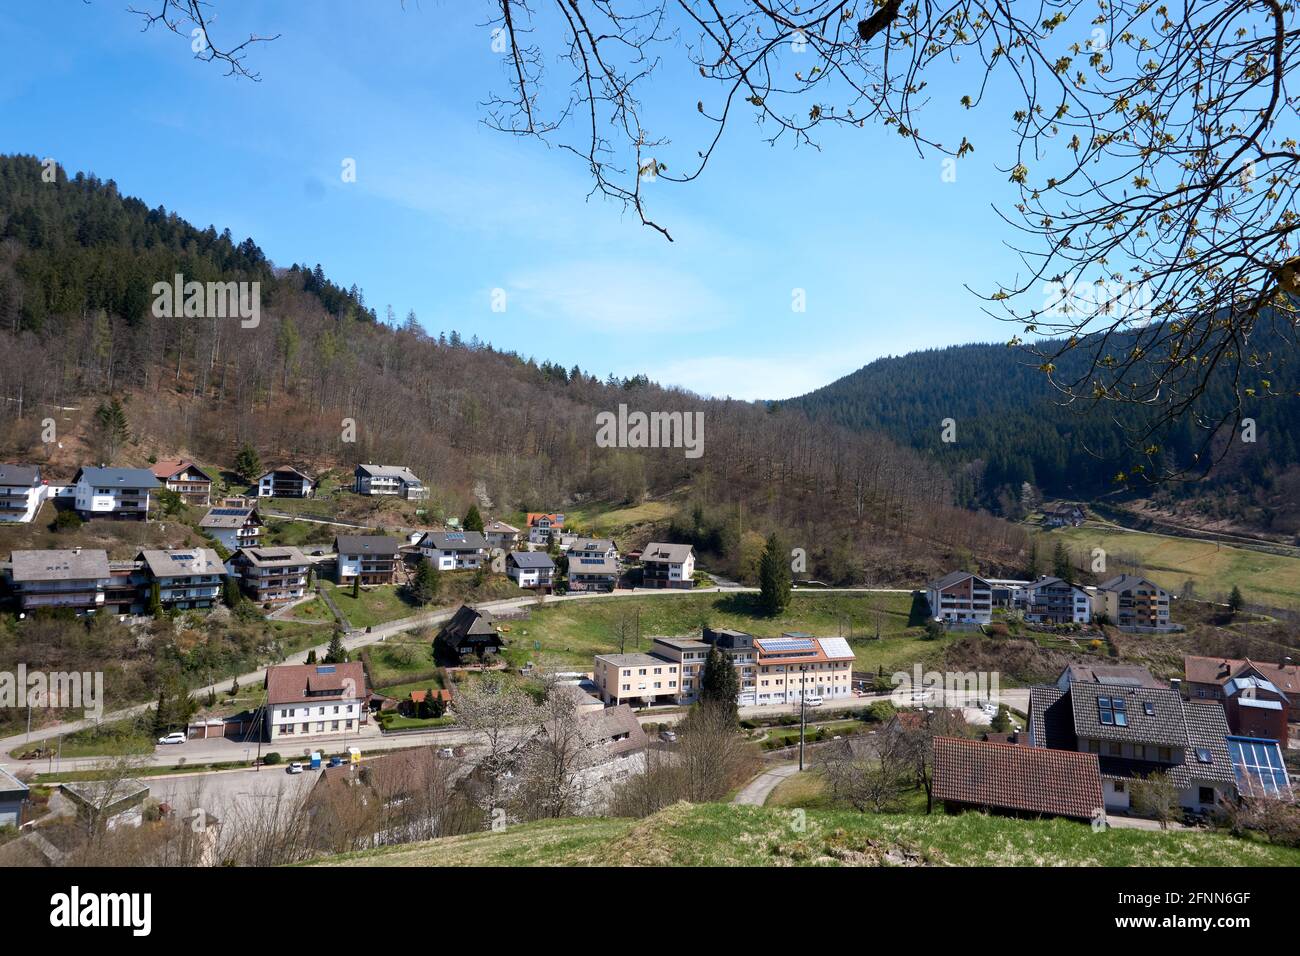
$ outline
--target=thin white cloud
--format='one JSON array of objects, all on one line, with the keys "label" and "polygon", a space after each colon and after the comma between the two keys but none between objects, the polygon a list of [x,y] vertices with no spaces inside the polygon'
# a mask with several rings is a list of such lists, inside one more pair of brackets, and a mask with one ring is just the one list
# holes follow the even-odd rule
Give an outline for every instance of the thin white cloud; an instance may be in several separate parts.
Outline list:
[{"label": "thin white cloud", "polygon": [[741,357],[720,355],[687,358],[652,366],[644,370],[651,379],[665,385],[676,385],[706,396],[721,398],[728,397],[742,400],[781,399],[801,395],[827,384],[865,364],[841,352],[834,355],[799,355]]}]

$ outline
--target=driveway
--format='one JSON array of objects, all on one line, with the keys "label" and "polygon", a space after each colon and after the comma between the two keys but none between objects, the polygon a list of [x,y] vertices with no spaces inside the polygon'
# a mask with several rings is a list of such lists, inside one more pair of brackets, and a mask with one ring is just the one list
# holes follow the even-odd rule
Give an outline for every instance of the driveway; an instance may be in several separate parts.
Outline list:
[{"label": "driveway", "polygon": [[765,770],[743,787],[732,802],[739,805],[762,806],[778,784],[798,772],[798,763],[790,763],[775,766]]}]

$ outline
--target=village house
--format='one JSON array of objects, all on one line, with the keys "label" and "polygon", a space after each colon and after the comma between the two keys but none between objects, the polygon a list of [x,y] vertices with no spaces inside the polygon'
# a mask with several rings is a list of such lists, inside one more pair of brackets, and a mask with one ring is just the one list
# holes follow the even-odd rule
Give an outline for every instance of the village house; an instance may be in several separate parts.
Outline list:
[{"label": "village house", "polygon": [[78,613],[106,610],[112,613],[128,613],[139,607],[134,562],[110,562],[104,550],[75,548],[71,549],[17,550],[11,554],[10,581],[22,611],[28,613],[46,609],[70,609]]},{"label": "village house", "polygon": [[1093,599],[1089,592],[1082,587],[1063,580],[1057,577],[1043,576],[1019,589],[1015,597],[1015,604],[1022,609],[1026,620],[1037,623],[1060,624],[1085,624],[1091,621]]},{"label": "village house", "polygon": [[1180,684],[1185,699],[1220,700],[1225,696],[1225,687],[1229,680],[1239,677],[1254,677],[1272,684],[1288,700],[1287,719],[1292,722],[1300,721],[1300,666],[1287,660],[1279,664],[1246,659],[1194,656],[1184,656],[1185,680]]},{"label": "village house", "polygon": [[354,472],[354,489],[357,494],[372,496],[397,496],[411,501],[424,500],[427,496],[427,490],[419,478],[406,467],[391,465],[378,465],[369,463],[358,465]]},{"label": "village house", "polygon": [[1076,681],[1091,683],[1123,686],[1165,688],[1169,685],[1156,679],[1146,667],[1140,665],[1097,663],[1087,662],[1072,662],[1064,667],[1055,684],[1062,691],[1068,691],[1070,684]]},{"label": "village house", "polygon": [[290,466],[282,466],[265,473],[257,479],[257,497],[262,498],[310,498],[314,493],[316,482],[306,474]]},{"label": "village house", "polygon": [[693,585],[693,578],[695,567],[695,560],[692,546],[684,544],[650,543],[643,550],[641,558],[643,567],[641,583],[644,587],[690,589]]},{"label": "village house", "polygon": [[282,738],[355,733],[367,720],[368,689],[364,665],[358,661],[334,664],[279,665],[268,667],[264,684],[267,694],[265,713],[265,738],[272,742]]},{"label": "village house", "polygon": [[567,574],[568,591],[572,592],[613,591],[617,585],[621,568],[615,543],[608,539],[577,538],[567,550],[568,569]]},{"label": "village house", "polygon": [[520,587],[548,591],[554,586],[555,563],[546,552],[536,551],[511,551],[506,557],[506,575]]},{"label": "village house", "polygon": [[1032,686],[1025,739],[1027,746],[1095,754],[1099,761],[1105,807],[1112,812],[1130,810],[1133,783],[1154,773],[1165,773],[1179,792],[1179,805],[1194,812],[1210,812],[1236,796],[1235,780],[1227,746],[1228,726],[1221,705],[1184,701],[1176,689],[1074,681],[1063,691],[1058,685]]},{"label": "village house", "polygon": [[528,537],[529,542],[535,545],[548,546],[552,536],[561,532],[564,525],[565,515],[561,513],[529,513],[527,517]]},{"label": "village house", "polygon": [[418,541],[417,548],[422,556],[429,559],[440,570],[458,570],[477,569],[486,563],[488,552],[487,542],[482,533],[461,531],[429,531]]},{"label": "village house", "polygon": [[1288,745],[1288,723],[1287,716],[1291,703],[1288,697],[1271,682],[1259,676],[1243,674],[1229,679],[1224,685],[1222,704],[1231,733],[1245,737],[1269,739]]},{"label": "village house", "polygon": [[182,459],[166,459],[156,462],[151,468],[152,474],[163,484],[164,488],[179,495],[187,505],[209,507],[211,499],[212,478],[191,461]]},{"label": "village house", "polygon": [[654,637],[651,644],[650,654],[679,665],[679,688],[675,702],[683,704],[695,703],[699,698],[704,666],[710,649],[710,645],[694,638]]},{"label": "village house", "polygon": [[955,571],[927,584],[926,594],[931,616],[950,624],[985,624],[991,622],[992,606],[992,589],[988,581],[970,572]]},{"label": "village house", "polygon": [[1015,744],[940,736],[934,738],[933,792],[948,814],[971,810],[1026,817],[1057,816],[1079,820],[1106,820],[1098,759],[1093,753],[1031,748]]},{"label": "village house", "polygon": [[702,630],[701,641],[711,647],[716,647],[730,661],[737,672],[739,692],[738,703],[743,707],[757,704],[756,686],[757,668],[757,652],[752,635],[736,630],[724,628],[713,628],[706,626]]},{"label": "village house", "polygon": [[1173,627],[1170,622],[1170,597],[1168,592],[1146,579],[1138,576],[1123,574],[1112,578],[1098,585],[1093,613],[1094,617],[1104,614],[1109,622],[1121,628],[1147,628],[1166,631]]},{"label": "village house", "polygon": [[224,582],[228,573],[220,558],[214,550],[201,548],[192,549],[144,550],[138,554],[136,560],[141,563],[148,574],[147,589],[157,586],[159,601],[164,609],[183,609],[211,607],[222,598]]},{"label": "village house", "polygon": [[111,830],[124,826],[139,827],[144,821],[144,803],[149,795],[149,787],[134,777],[65,783],[60,786],[60,794],[72,807],[78,820],[88,828]]},{"label": "village house", "polygon": [[597,655],[594,660],[593,679],[605,704],[619,705],[625,703],[648,706],[679,702],[681,666],[678,662],[657,654],[635,653]]},{"label": "village house", "polygon": [[497,629],[494,618],[490,613],[462,604],[450,620],[445,623],[436,636],[434,643],[434,653],[437,660],[459,665],[476,659],[481,662],[498,653],[505,647],[505,642]]},{"label": "village house", "polygon": [[519,529],[499,520],[493,520],[486,524],[483,531],[484,536],[490,548],[497,549],[507,552],[515,549],[519,541],[520,533]]},{"label": "village house", "polygon": [[0,522],[28,523],[33,520],[48,492],[48,483],[42,479],[39,467],[35,465],[0,464]]},{"label": "village house", "polygon": [[334,546],[337,556],[337,580],[339,584],[351,584],[359,577],[362,586],[393,584],[396,580],[400,543],[399,539],[378,535],[340,535],[335,538]]},{"label": "village house", "polygon": [[200,530],[207,534],[229,551],[234,551],[256,545],[264,530],[264,524],[255,506],[229,506],[223,505],[209,510],[199,523]]},{"label": "village house", "polygon": [[1076,503],[1062,502],[1044,508],[1042,522],[1044,527],[1061,527],[1065,526],[1078,527],[1082,526],[1086,518],[1086,512],[1082,506]]},{"label": "village house", "polygon": [[754,638],[753,643],[757,653],[756,666],[757,704],[788,704],[807,699],[841,700],[853,697],[852,668],[856,656],[844,638],[816,638],[806,634],[791,632],[774,639]]},{"label": "village house", "polygon": [[19,828],[26,820],[25,815],[30,796],[30,788],[4,769],[0,767],[0,829],[7,827]]},{"label": "village house", "polygon": [[305,555],[296,547],[254,547],[239,549],[227,563],[228,572],[238,577],[244,590],[256,603],[269,604],[289,602],[304,597],[309,564]]},{"label": "village house", "polygon": [[150,470],[133,468],[82,467],[73,480],[75,508],[83,518],[102,517],[107,516],[143,520],[147,519],[150,507],[150,493],[161,485]]}]

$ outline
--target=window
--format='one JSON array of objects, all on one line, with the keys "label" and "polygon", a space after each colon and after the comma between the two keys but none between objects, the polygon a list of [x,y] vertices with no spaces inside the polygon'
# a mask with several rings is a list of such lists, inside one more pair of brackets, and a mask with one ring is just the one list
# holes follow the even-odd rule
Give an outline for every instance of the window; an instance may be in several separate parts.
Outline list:
[{"label": "window", "polygon": [[1112,706],[1114,714],[1114,724],[1117,726],[1127,726],[1126,701],[1115,697],[1112,701]]},{"label": "window", "polygon": [[1153,702],[1147,701],[1142,704],[1143,706],[1144,714],[1148,716],[1154,716],[1155,711]]},{"label": "window", "polygon": [[1158,759],[1163,762],[1172,762],[1172,753],[1169,747],[1159,747],[1157,752],[1158,754]]},{"label": "window", "polygon": [[1199,790],[1198,798],[1200,803],[1205,804],[1213,804],[1215,801],[1215,792],[1213,788],[1202,786]]},{"label": "window", "polygon": [[1108,745],[1108,755],[1113,756],[1122,756],[1122,745],[1117,742],[1110,742]]},{"label": "window", "polygon": [[1119,794],[1123,794],[1125,791],[1125,783],[1122,781],[1115,781],[1113,784],[1114,793]]},{"label": "window", "polygon": [[1211,764],[1213,761],[1211,751],[1207,748],[1196,748],[1196,757],[1198,762],[1204,764]]},{"label": "window", "polygon": [[1115,724],[1111,698],[1105,697],[1098,697],[1097,702],[1100,722],[1104,725],[1111,725]]}]

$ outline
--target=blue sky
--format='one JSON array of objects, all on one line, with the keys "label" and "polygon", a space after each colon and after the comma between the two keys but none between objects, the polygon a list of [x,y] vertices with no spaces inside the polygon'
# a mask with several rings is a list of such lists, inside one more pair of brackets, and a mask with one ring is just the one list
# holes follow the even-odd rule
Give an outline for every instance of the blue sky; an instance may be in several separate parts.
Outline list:
[{"label": "blue sky", "polygon": [[[52,156],[67,169],[92,171],[148,203],[257,241],[275,263],[318,262],[341,285],[359,284],[380,315],[390,303],[401,319],[411,308],[432,333],[456,329],[528,355],[620,376],[643,372],[664,383],[735,398],[783,398],[811,390],[882,356],[961,342],[1008,339],[1015,329],[985,315],[964,284],[987,290],[1014,276],[1017,262],[1002,242],[1012,237],[990,206],[1014,200],[1006,174],[994,168],[997,115],[968,113],[941,138],[952,142],[968,134],[977,152],[961,161],[956,182],[943,182],[939,155],[920,159],[897,134],[878,127],[824,135],[821,151],[766,143],[747,116],[735,124],[704,177],[690,186],[650,185],[654,211],[678,240],[670,244],[607,201],[588,197],[591,181],[573,155],[484,127],[482,101],[502,88],[501,57],[492,52],[486,1],[454,0],[244,4],[218,3],[214,37],[282,33],[249,54],[262,83],[225,77],[221,68],[193,60],[186,40],[158,28],[145,32],[125,0],[0,5],[0,151]],[[689,154],[697,147],[696,87],[666,76],[654,86],[645,119]],[[495,287],[508,293],[504,314],[489,307]],[[795,288],[806,290],[807,312],[790,310]],[[342,163],[356,161],[356,182],[342,182]]]}]

